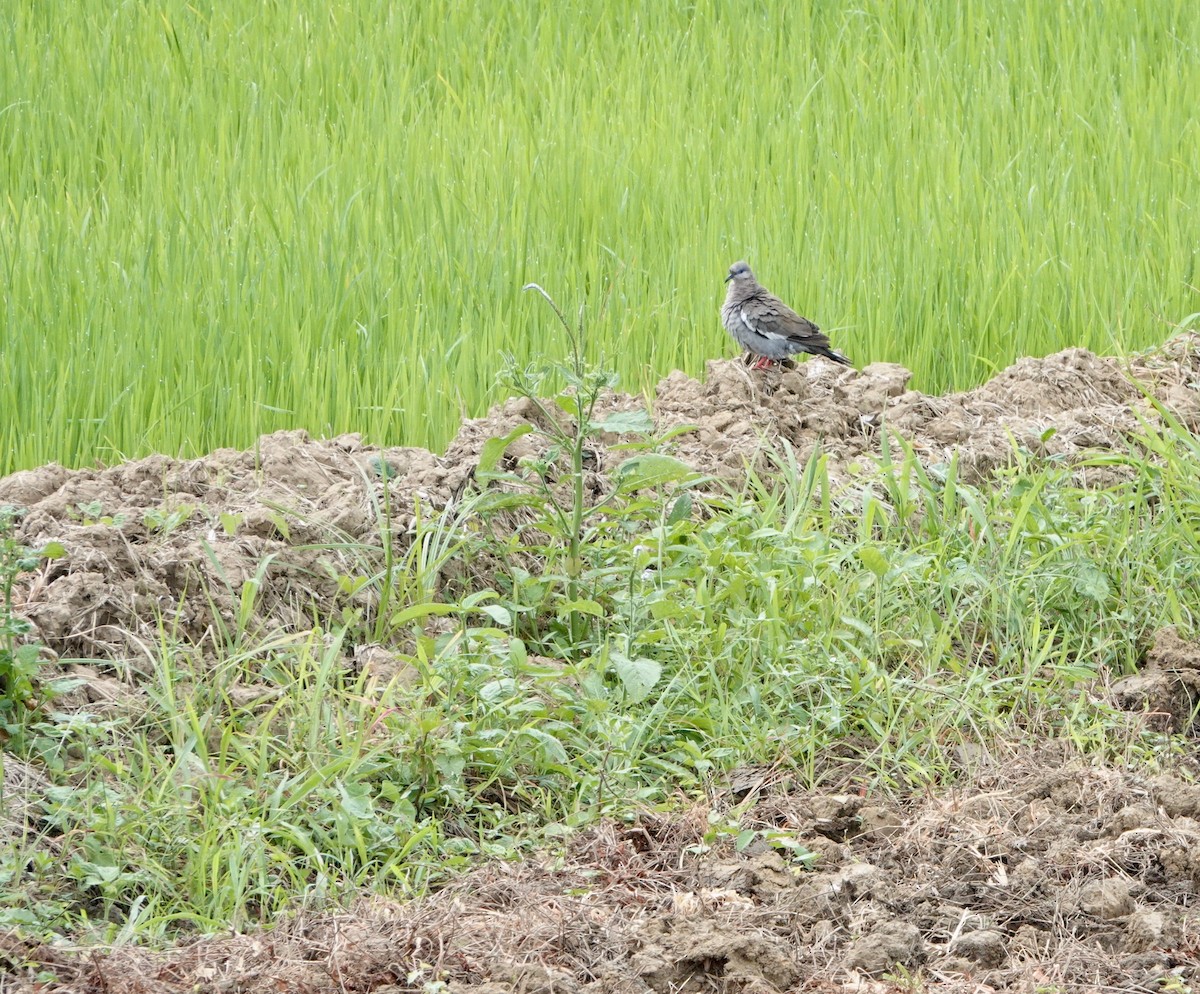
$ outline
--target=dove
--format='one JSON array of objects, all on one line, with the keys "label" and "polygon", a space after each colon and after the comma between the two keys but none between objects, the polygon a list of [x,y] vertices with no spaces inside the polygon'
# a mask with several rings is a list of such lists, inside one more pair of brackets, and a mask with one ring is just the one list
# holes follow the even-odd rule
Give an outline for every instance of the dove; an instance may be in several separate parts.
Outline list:
[{"label": "dove", "polygon": [[842,365],[852,366],[850,360],[832,350],[828,338],[816,324],[798,314],[759,284],[747,263],[740,260],[731,266],[726,280],[728,291],[721,313],[723,325],[737,342],[758,358],[753,368],[760,369],[798,353],[820,355]]}]

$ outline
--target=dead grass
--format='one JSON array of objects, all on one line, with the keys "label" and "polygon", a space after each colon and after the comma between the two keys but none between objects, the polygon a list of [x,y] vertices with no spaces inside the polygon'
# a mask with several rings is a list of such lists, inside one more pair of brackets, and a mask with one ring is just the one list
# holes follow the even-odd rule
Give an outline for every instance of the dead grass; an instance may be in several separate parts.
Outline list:
[{"label": "dead grass", "polygon": [[[1193,909],[1200,886],[1200,861],[1193,860],[1200,820],[1200,787],[1174,774],[1145,779],[1134,772],[1088,765],[1045,750],[979,773],[969,787],[906,801],[849,794],[797,793],[769,787],[741,810],[738,825],[759,827],[756,839],[738,853],[731,834],[713,830],[731,820],[736,800],[728,787],[673,816],[646,814],[633,823],[602,822],[554,853],[480,867],[422,902],[367,900],[348,913],[289,917],[269,932],[203,938],[174,949],[37,947],[8,935],[2,945],[11,975],[5,991],[130,992],[423,991],[472,988],[535,991],[681,991],[722,990],[1155,991],[1200,982],[1200,918]],[[898,923],[915,925],[921,937],[911,960],[884,976],[868,976],[853,966],[863,937],[886,936]],[[762,841],[766,829],[785,829],[820,858],[810,871]],[[57,978],[36,983],[34,964]],[[963,950],[1000,961],[972,962]]]}]

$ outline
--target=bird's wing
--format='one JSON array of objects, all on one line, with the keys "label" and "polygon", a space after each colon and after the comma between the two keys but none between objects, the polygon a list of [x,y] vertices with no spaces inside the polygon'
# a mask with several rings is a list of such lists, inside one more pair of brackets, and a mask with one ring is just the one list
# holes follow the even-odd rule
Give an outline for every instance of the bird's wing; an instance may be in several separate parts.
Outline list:
[{"label": "bird's wing", "polygon": [[829,346],[829,340],[814,323],[796,313],[776,298],[756,297],[743,301],[738,311],[738,317],[749,332],[769,341],[802,343],[807,347],[825,348]]}]

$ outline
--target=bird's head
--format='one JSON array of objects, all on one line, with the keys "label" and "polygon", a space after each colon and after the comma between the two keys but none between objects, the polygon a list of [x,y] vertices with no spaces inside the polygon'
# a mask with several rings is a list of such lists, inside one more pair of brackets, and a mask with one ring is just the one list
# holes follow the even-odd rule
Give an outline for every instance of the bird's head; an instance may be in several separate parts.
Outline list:
[{"label": "bird's head", "polygon": [[753,281],[754,277],[749,265],[744,261],[738,261],[731,266],[725,280],[726,284],[732,280],[737,281]]}]

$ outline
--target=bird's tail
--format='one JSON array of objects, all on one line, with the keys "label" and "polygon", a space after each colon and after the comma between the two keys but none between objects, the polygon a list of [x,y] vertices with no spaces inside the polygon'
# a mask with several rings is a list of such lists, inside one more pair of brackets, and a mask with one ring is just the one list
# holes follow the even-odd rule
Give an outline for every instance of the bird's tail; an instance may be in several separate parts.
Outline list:
[{"label": "bird's tail", "polygon": [[824,347],[818,350],[816,354],[820,355],[842,365],[853,367],[852,361],[827,347]]}]

